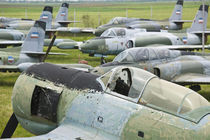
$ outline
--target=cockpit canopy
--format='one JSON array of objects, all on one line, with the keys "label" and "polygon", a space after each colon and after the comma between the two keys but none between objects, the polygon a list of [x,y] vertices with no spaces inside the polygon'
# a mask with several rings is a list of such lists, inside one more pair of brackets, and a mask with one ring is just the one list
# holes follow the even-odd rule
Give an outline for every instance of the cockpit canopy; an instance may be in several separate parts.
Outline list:
[{"label": "cockpit canopy", "polygon": [[110,24],[115,25],[120,24],[124,24],[125,23],[135,21],[140,19],[134,18],[120,17],[116,17],[112,19],[107,23]]},{"label": "cockpit canopy", "polygon": [[126,35],[126,29],[124,28],[111,28],[105,31],[101,34],[101,37],[111,37],[124,36]]},{"label": "cockpit canopy", "polygon": [[146,48],[140,47],[142,48],[134,48],[128,49],[124,51],[117,55],[113,61],[124,62],[136,62],[147,61],[151,60],[164,59],[175,58],[181,55],[181,52],[179,51],[174,51],[176,50],[170,51],[169,49],[165,48],[152,48],[144,47]]},{"label": "cockpit canopy", "polygon": [[105,31],[101,34],[101,37],[122,37],[133,36],[138,33],[142,32],[146,32],[146,29],[131,29],[116,27],[114,28],[110,28]]},{"label": "cockpit canopy", "polygon": [[201,107],[209,105],[208,101],[201,96],[197,93],[189,89],[158,78],[158,77],[144,70],[132,67],[127,67],[121,66],[115,68],[98,78],[98,80],[101,84],[105,92],[133,102],[146,105],[150,107],[154,108],[168,112],[179,115],[189,112]]}]

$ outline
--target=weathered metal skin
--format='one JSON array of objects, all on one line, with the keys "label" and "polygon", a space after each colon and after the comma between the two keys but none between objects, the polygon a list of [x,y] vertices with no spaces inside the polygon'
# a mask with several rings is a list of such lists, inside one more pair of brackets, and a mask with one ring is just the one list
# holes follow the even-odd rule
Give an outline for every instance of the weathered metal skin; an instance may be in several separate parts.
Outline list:
[{"label": "weathered metal skin", "polygon": [[109,46],[105,45],[105,39],[101,38],[97,38],[89,40],[82,44],[81,44],[80,48],[83,48],[80,50],[84,53],[89,53],[91,55],[95,54],[95,50],[97,50],[97,53],[101,53],[100,54],[105,52],[105,54],[107,50],[108,52],[108,47]]},{"label": "weathered metal skin", "polygon": [[[88,89],[93,89],[94,85],[98,90],[102,90],[91,82],[91,78],[88,78],[86,72],[79,71],[80,73],[77,72],[77,70],[73,70],[69,71],[68,69],[62,69],[62,67],[47,65],[47,67],[42,67],[41,63],[39,68],[35,65],[34,65],[28,69],[24,74],[23,72],[19,78],[18,77],[17,83],[14,87],[20,87],[14,90],[12,98],[13,108],[19,121],[23,127],[27,129],[31,132],[38,135],[46,133],[50,131],[59,125],[64,118],[66,113],[67,109],[73,100],[82,90]],[[60,100],[58,105],[57,114],[57,121],[53,122],[41,117],[37,116],[31,116],[32,100],[32,95],[34,91],[35,86],[45,87],[45,88],[54,90],[58,94],[60,94]],[[83,85],[77,84],[72,85],[73,82],[79,83],[85,82],[93,85],[88,88],[87,84]],[[30,88],[25,87],[21,88],[21,85],[26,83]],[[21,101],[23,96],[28,92],[31,94],[27,94],[24,101]],[[57,77],[49,78],[54,75],[57,74]],[[82,80],[87,77],[89,81]],[[68,85],[67,80],[71,80]],[[56,73],[59,71],[60,69],[60,73]],[[73,72],[72,74],[67,72]],[[74,81],[78,79],[80,81]],[[86,85],[87,87],[83,87]]]},{"label": "weathered metal skin", "polygon": [[[179,33],[159,32],[151,32],[139,31],[136,29],[114,28],[110,28],[110,29],[105,32],[111,31],[110,32],[110,34],[106,34],[106,35],[102,34],[102,36],[94,39],[89,40],[84,43],[80,45],[80,50],[84,53],[88,53],[91,55],[96,54],[109,55],[114,55],[118,54],[124,50],[135,47],[145,47],[145,46],[161,44],[166,45],[197,45],[201,44],[201,40],[200,37],[195,34],[189,33]],[[120,32],[124,31],[126,33],[122,36],[118,35],[110,35],[113,31],[116,34]]]},{"label": "weathered metal skin", "polygon": [[151,36],[147,36],[145,37],[137,37],[135,40],[135,46],[142,47],[153,44],[159,44],[172,45],[172,41],[168,38],[163,36],[153,36],[151,40]]},{"label": "weathered metal skin", "polygon": [[95,31],[95,35],[98,36],[99,36],[106,30],[110,28],[116,27],[133,28],[133,29],[138,28],[144,28],[148,30],[146,31],[160,31],[160,29],[169,30],[167,29],[174,30],[178,30],[182,29],[182,24],[183,26],[184,21],[182,21],[182,16],[183,0],[177,0],[177,2],[170,18],[168,19],[170,20],[156,20],[137,18],[118,17],[116,17],[114,18],[109,21],[109,23],[99,26]]},{"label": "weathered metal skin", "polygon": [[[110,62],[97,67],[91,70],[91,73],[102,75],[115,67],[124,65],[125,66],[131,66],[143,69],[151,72],[163,79],[183,85],[202,84],[209,84],[208,80],[203,79],[203,83],[200,79],[199,81],[201,82],[193,82],[195,83],[189,81],[183,82],[176,82],[177,78],[179,78],[184,75],[189,75],[188,77],[189,78],[196,75],[197,79],[204,76],[209,76],[210,74],[210,61],[209,54],[206,54],[203,56],[199,53],[183,51],[179,51],[157,48],[148,47],[150,48],[143,47],[145,48],[135,48],[127,50],[123,52],[116,57],[113,62]],[[187,76],[185,79],[182,80],[187,80]],[[190,76],[191,73],[192,76]]]},{"label": "weathered metal skin", "polygon": [[0,29],[0,39],[5,40],[24,40],[25,38],[25,34],[19,31],[13,30]]},{"label": "weathered metal skin", "polygon": [[[34,139],[69,139],[78,138],[78,134],[81,139],[120,139],[124,140],[131,139],[209,139],[210,135],[208,132],[210,125],[210,115],[207,114],[198,120],[189,119],[190,115],[181,116],[163,111],[154,106],[152,107],[139,101],[135,103],[127,97],[124,97],[115,93],[111,93],[104,91],[99,91],[88,88],[79,89],[74,87],[70,88],[61,82],[56,82],[52,80],[47,80],[46,75],[52,72],[57,75],[58,70],[44,69],[41,67],[46,65],[44,64],[35,66],[38,70],[39,66],[43,71],[38,71],[35,75],[34,71],[28,70],[20,75],[14,87],[12,98],[13,110],[18,120],[23,127],[29,131],[37,135],[49,133],[43,136],[34,137]],[[56,113],[57,115],[57,121],[53,122],[50,120],[43,117],[41,112],[37,115],[32,115],[31,110],[34,105],[32,103],[34,91],[36,86],[39,86],[43,88],[44,93],[46,93],[45,89],[50,89],[60,95]],[[60,67],[48,64],[46,66],[49,66],[60,69]],[[79,74],[72,79],[80,78]],[[76,130],[79,132],[71,133],[72,130]],[[50,97],[52,93],[45,95]],[[204,111],[210,111],[207,107]],[[86,72],[86,75],[93,75]],[[23,86],[26,82],[28,86]],[[42,106],[42,108],[46,108],[48,106]],[[185,87],[178,86],[180,89]],[[147,73],[148,76],[153,74]],[[71,73],[71,69],[67,70]],[[70,82],[74,85],[76,83]],[[70,133],[69,135],[65,133]]]}]

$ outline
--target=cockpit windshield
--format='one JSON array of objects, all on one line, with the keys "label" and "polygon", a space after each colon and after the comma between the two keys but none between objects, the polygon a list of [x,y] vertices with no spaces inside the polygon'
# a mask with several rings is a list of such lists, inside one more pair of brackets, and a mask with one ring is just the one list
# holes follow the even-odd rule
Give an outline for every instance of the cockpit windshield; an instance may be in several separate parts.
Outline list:
[{"label": "cockpit windshield", "polygon": [[[185,115],[190,113],[188,112],[192,112],[197,109],[209,106],[209,102],[204,98],[200,95],[192,90],[170,82],[160,79],[156,76],[148,72],[138,68],[120,66],[113,69],[107,73],[97,79],[101,84],[105,92],[131,101],[139,104],[143,104],[154,109],[162,110],[176,115],[184,117],[187,116],[189,119],[189,116]],[[193,121],[197,117],[190,116]]]},{"label": "cockpit windshield", "polygon": [[139,100],[140,103],[147,104],[148,106],[157,107],[162,110],[178,115],[183,114],[203,106],[207,106],[209,105],[208,101],[201,96],[197,93],[187,88],[184,88],[176,84],[157,78],[152,78],[145,88],[144,92]]},{"label": "cockpit windshield", "polygon": [[145,71],[142,73],[143,70],[136,68],[132,67],[126,68],[128,67],[118,67],[113,69],[99,78],[99,80],[101,84],[105,91],[109,93],[111,92],[115,92],[128,97],[133,101],[136,102],[138,102],[139,95],[143,92],[143,90],[147,83],[151,78],[156,77],[156,76],[150,73]]},{"label": "cockpit windshield", "polygon": [[138,62],[152,60],[165,59],[172,58],[176,57],[180,55],[180,51],[173,51],[173,53],[169,50],[165,48],[146,48],[140,47],[142,48],[134,48],[126,50],[117,55],[113,61],[124,62]]},{"label": "cockpit windshield", "polygon": [[133,55],[128,51],[124,51],[122,52],[115,57],[113,61],[113,62],[117,62],[115,61],[120,62],[134,62],[135,59]]},{"label": "cockpit windshield", "polygon": [[113,25],[125,23],[127,18],[125,17],[116,17],[112,19],[107,23],[110,24],[115,24]]},{"label": "cockpit windshield", "polygon": [[111,28],[105,31],[101,34],[101,37],[111,37],[120,36],[121,37],[126,35],[126,30],[123,28]]}]

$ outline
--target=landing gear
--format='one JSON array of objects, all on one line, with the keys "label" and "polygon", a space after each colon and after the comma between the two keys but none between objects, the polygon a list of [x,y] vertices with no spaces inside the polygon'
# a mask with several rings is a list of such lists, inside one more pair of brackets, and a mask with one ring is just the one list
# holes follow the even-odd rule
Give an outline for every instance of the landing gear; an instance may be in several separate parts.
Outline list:
[{"label": "landing gear", "polygon": [[101,60],[101,65],[106,63],[106,61],[102,55]]},{"label": "landing gear", "polygon": [[189,88],[196,92],[201,90],[201,89],[200,85],[191,85]]}]

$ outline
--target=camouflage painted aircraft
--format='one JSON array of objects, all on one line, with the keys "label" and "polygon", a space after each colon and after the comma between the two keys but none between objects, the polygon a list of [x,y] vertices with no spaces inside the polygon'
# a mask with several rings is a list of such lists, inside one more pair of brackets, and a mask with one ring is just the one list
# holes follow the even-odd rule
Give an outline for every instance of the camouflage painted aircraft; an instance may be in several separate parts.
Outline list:
[{"label": "camouflage painted aircraft", "polygon": [[11,45],[18,45],[18,46],[22,44],[23,40],[25,39],[25,35],[24,33],[17,30],[10,30],[4,29],[0,29],[0,46],[1,48],[4,47]]},{"label": "camouflage painted aircraft", "polygon": [[196,90],[200,90],[200,84],[210,84],[210,54],[204,54],[196,52],[192,52],[173,50],[169,47],[164,46],[159,48],[155,47],[148,47],[134,48],[128,49],[122,52],[116,56],[113,62],[107,63],[95,68],[90,72],[101,75],[112,69],[117,66],[121,65],[126,66],[132,66],[140,68],[148,71],[155,74],[162,79],[166,80],[182,85],[191,85],[190,89],[191,88]]},{"label": "camouflage painted aircraft", "polygon": [[[42,14],[41,15],[39,20],[46,21],[47,21],[47,25],[46,29],[54,29],[60,27],[67,27],[69,23],[74,22],[72,21],[68,21],[68,10],[69,4],[67,3],[62,3],[61,7],[60,8],[56,17],[55,21],[52,20],[52,12],[53,8],[50,6],[45,6],[45,7]],[[33,26],[35,21],[33,20],[12,20],[7,23],[3,23],[5,24],[5,28],[9,29],[24,30],[28,30]],[[43,12],[46,11],[50,12],[51,13]]]},{"label": "camouflage painted aircraft", "polygon": [[4,28],[8,27],[7,24],[14,21],[21,20],[32,20],[30,19],[16,18],[0,17],[0,28]]},{"label": "camouflage painted aircraft", "polygon": [[[23,43],[27,33],[28,33],[29,30],[22,30],[6,29],[0,29],[0,48],[4,48],[11,45],[19,46]],[[52,15],[52,7],[50,6],[45,6],[42,13],[40,17],[40,21],[42,21],[46,22],[46,26],[49,28],[51,27]],[[33,21],[31,21],[26,24],[22,24],[21,27],[22,25],[24,26],[28,29],[29,27],[29,29],[33,26],[35,22]],[[44,16],[49,18],[42,18],[45,17]]]},{"label": "camouflage painted aircraft", "polygon": [[[5,71],[13,72],[22,71],[29,65],[36,63],[41,62],[43,56],[47,53],[43,52],[44,39],[45,35],[46,23],[42,21],[35,21],[34,27],[31,28],[24,42],[21,47],[10,48],[0,49],[0,71],[6,72]],[[54,53],[55,55],[60,53]]]},{"label": "camouflage painted aircraft", "polygon": [[149,31],[159,31],[162,29],[178,30],[182,29],[183,23],[186,22],[192,22],[188,20],[182,20],[182,14],[183,4],[184,0],[178,0],[177,2],[170,18],[166,20],[158,20],[144,19],[134,18],[120,17],[116,17],[110,20],[107,24],[100,26],[95,30],[95,34],[96,36],[100,36],[104,31],[110,28],[116,27],[135,28],[143,28],[148,30]]},{"label": "camouflage painted aircraft", "polygon": [[[47,22],[46,23],[46,32],[47,30],[46,37],[47,37],[51,36],[52,30],[50,29],[55,28],[57,28],[61,26],[65,26],[72,21],[67,21],[68,15],[68,6],[70,6],[66,3],[63,3],[56,17],[56,18],[55,22],[52,22],[52,15],[53,7],[49,6],[45,6],[43,11],[41,15],[39,20]],[[6,46],[13,45],[20,46],[25,38],[25,37],[28,32],[28,30],[23,30],[5,29],[0,29],[0,47],[3,48],[8,47]],[[16,27],[16,26],[20,29],[29,29],[34,25],[34,21],[28,21],[24,22],[20,20],[20,24],[13,23],[14,27]],[[72,42],[71,46],[72,45],[77,44],[77,45],[82,43],[78,42],[68,39],[56,39],[54,43],[54,45],[57,45],[59,43],[64,42],[62,43],[68,42]],[[44,45],[47,47],[51,40],[46,39]]]},{"label": "camouflage painted aircraft", "polygon": [[160,79],[156,76],[150,73],[140,69],[132,67],[118,67],[101,76],[77,70],[46,63],[34,65],[22,73],[19,77],[14,86],[12,98],[13,113],[1,137],[2,138],[7,138],[11,137],[19,122],[23,128],[38,136],[27,138],[16,138],[19,140],[44,140],[48,139],[79,140],[114,140],[153,139],[158,140],[171,139],[175,140],[186,139],[196,139],[208,140],[210,137],[209,129],[210,125],[210,105],[207,100],[197,93],[189,89]]},{"label": "camouflage painted aircraft", "polygon": [[[143,29],[137,29],[115,28],[111,28],[105,31],[101,36],[87,41],[81,45],[80,46],[80,50],[84,53],[89,53],[91,57],[92,56],[96,55],[97,56],[101,56],[111,54],[117,54],[121,52],[126,49],[134,47],[142,47],[156,44],[171,45],[195,45],[202,44],[202,35],[203,25],[204,25],[206,30],[208,11],[208,5],[205,5],[204,20],[203,17],[203,10],[202,12],[203,6],[201,5],[196,15],[191,27],[184,32],[170,32],[166,31],[158,32],[147,32]],[[210,31],[205,31],[205,41],[207,41],[207,37],[210,33]]]}]

